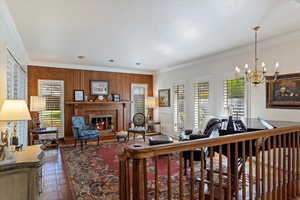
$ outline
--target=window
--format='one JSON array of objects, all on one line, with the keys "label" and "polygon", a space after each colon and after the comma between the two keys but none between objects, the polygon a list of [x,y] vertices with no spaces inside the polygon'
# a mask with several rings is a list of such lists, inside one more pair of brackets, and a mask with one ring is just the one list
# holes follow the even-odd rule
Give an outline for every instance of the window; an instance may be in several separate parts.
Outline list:
[{"label": "window", "polygon": [[209,113],[208,103],[209,97],[209,83],[207,82],[198,82],[193,84],[194,103],[194,126],[195,128],[199,128],[205,118]]},{"label": "window", "polygon": [[229,114],[231,113],[234,117],[238,118],[246,116],[245,115],[245,82],[244,78],[239,78],[235,79],[228,79],[224,80],[224,108],[226,112],[227,110]]},{"label": "window", "polygon": [[137,113],[141,113],[145,114],[145,99],[147,95],[146,96],[147,89],[147,85],[141,84],[132,84],[132,88],[131,89],[132,93],[131,94],[131,98],[133,103],[132,104],[132,116]]},{"label": "window", "polygon": [[184,96],[184,84],[176,84],[178,85],[174,85],[173,90],[174,88],[174,130],[177,132],[183,131],[184,129],[184,119],[185,115],[184,110],[185,112],[184,103],[185,105]]},{"label": "window", "polygon": [[[7,99],[21,99],[25,100],[26,98],[26,73],[22,67],[8,50],[7,55],[7,73],[6,71],[7,80],[6,78],[7,84]],[[27,125],[26,121],[17,121],[16,124],[16,133],[17,135],[19,140],[19,144],[27,145],[28,140],[27,129]],[[11,123],[7,125],[11,131],[13,127],[13,124]]]},{"label": "window", "polygon": [[39,96],[44,96],[46,100],[46,108],[43,112],[42,110],[39,115],[41,123],[48,127],[57,127],[60,137],[64,137],[64,82],[60,80],[38,80],[39,92]]}]

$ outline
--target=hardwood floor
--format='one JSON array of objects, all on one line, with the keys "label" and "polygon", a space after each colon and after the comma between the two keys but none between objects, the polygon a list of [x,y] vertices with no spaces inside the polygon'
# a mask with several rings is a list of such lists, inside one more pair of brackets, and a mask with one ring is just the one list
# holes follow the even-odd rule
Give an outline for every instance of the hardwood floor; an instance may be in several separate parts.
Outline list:
[{"label": "hardwood floor", "polygon": [[49,150],[45,151],[45,162],[43,166],[43,179],[42,183],[43,191],[41,194],[41,199],[44,200],[72,200],[72,197],[70,196],[71,192],[69,190],[67,183],[66,177],[63,170],[62,162],[59,150],[55,149],[53,150]]}]

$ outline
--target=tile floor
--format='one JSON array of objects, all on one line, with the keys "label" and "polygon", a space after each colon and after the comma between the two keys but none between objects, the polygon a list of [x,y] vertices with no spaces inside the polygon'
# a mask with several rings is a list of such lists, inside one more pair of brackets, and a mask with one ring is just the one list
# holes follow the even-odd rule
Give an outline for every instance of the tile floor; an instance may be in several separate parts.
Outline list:
[{"label": "tile floor", "polygon": [[72,200],[72,197],[70,196],[71,192],[69,190],[67,183],[66,177],[64,173],[61,156],[59,150],[55,149],[53,150],[49,150],[45,151],[45,162],[43,166],[43,178],[42,183],[43,191],[41,194],[41,200]]}]

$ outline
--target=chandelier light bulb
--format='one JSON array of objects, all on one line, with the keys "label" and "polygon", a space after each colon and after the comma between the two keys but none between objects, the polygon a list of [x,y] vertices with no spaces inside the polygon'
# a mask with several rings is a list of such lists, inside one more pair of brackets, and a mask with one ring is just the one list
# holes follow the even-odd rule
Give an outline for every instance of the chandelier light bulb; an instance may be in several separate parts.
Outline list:
[{"label": "chandelier light bulb", "polygon": [[235,68],[235,69],[237,73],[240,73],[240,69],[237,65]]},{"label": "chandelier light bulb", "polygon": [[248,64],[245,64],[245,69],[247,70],[249,68]]},{"label": "chandelier light bulb", "polygon": [[279,62],[276,62],[275,67],[276,73],[278,71],[279,67]]},{"label": "chandelier light bulb", "polygon": [[266,65],[263,61],[262,63],[262,67],[265,68]]}]

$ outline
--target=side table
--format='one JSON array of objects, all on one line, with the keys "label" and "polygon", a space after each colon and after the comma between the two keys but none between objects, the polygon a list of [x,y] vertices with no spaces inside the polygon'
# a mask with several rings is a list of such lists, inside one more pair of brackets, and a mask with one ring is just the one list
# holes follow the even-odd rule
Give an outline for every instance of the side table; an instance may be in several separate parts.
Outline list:
[{"label": "side table", "polygon": [[[32,130],[31,133],[30,144],[32,145],[35,139],[33,138],[35,137],[39,138],[37,140],[42,142],[46,147],[58,147],[58,139],[59,141],[58,134],[58,129],[54,127],[47,127],[49,128],[41,129],[37,128]],[[55,139],[40,139],[40,136],[44,135],[48,135],[51,134],[55,134]],[[48,144],[45,142],[50,141],[51,141],[51,144]]]}]

